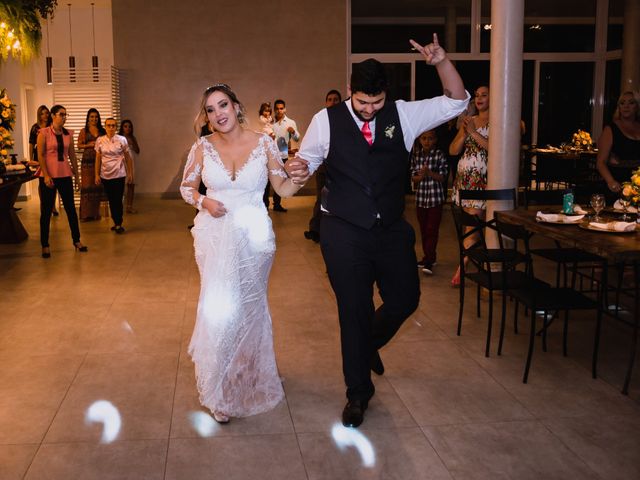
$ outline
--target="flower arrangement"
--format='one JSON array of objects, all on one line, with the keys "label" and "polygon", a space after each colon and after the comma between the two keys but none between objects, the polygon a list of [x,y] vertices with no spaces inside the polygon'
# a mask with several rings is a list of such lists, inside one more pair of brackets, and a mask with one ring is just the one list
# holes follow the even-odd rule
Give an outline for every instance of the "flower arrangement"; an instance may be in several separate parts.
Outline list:
[{"label": "flower arrangement", "polygon": [[588,132],[579,129],[577,132],[572,135],[572,143],[575,148],[582,149],[588,149],[593,146],[593,142],[591,136]]},{"label": "flower arrangement", "polygon": [[640,167],[632,172],[631,179],[627,182],[623,182],[621,194],[624,199],[629,202],[629,204],[635,207],[640,206]]},{"label": "flower arrangement", "polygon": [[16,119],[15,104],[12,103],[7,94],[5,89],[0,89],[0,157],[6,158],[8,155],[8,150],[13,149],[14,141],[11,136]]}]

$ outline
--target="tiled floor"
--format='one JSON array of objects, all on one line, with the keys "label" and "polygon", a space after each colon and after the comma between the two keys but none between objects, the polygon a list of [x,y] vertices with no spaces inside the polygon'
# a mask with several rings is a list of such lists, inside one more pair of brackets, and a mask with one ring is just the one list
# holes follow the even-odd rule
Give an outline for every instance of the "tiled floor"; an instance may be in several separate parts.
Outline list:
[{"label": "tiled floor", "polygon": [[32,236],[25,243],[0,247],[0,479],[115,479],[410,479],[640,479],[640,376],[636,374],[629,398],[620,394],[630,330],[608,318],[604,325],[599,380],[591,380],[589,368],[593,318],[572,316],[569,358],[561,357],[558,324],[551,329],[549,352],[535,351],[529,385],[520,383],[527,335],[508,332],[503,357],[483,357],[485,319],[475,317],[475,295],[469,295],[462,336],[455,336],[459,292],[448,285],[457,256],[450,216],[445,214],[438,264],[432,277],[423,277],[421,307],[381,353],[388,371],[375,379],[377,391],[361,428],[355,431],[337,426],[344,399],[336,309],[318,246],[303,238],[312,198],[304,197],[284,201],[290,212],[272,215],[279,245],[269,287],[277,356],[287,400],[269,413],[219,426],[199,407],[192,364],[185,351],[194,321],[199,282],[192,254],[192,241],[187,228],[194,211],[177,200],[139,199],[139,214],[125,218],[126,235],[114,236],[108,220],[82,224],[83,240],[91,249],[85,254],[73,252],[64,214],[52,220],[52,259],[39,258],[37,199],[21,203],[20,216]]}]

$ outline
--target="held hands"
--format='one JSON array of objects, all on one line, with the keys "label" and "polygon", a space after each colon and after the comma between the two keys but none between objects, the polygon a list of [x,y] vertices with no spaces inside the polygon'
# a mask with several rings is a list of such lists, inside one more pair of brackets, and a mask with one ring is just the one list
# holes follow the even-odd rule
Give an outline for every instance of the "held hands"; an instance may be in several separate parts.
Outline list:
[{"label": "held hands", "polygon": [[446,59],[446,52],[440,45],[438,39],[437,34],[433,33],[433,42],[423,47],[419,44],[413,40],[409,40],[414,49],[421,53],[425,59],[426,63],[430,65],[436,66],[441,62]]},{"label": "held hands", "polygon": [[285,164],[284,168],[291,180],[294,184],[301,185],[305,183],[310,177],[309,168],[308,162],[300,157],[296,156]]},{"label": "held hands", "polygon": [[224,216],[227,212],[226,208],[225,208],[223,203],[213,199],[207,197],[203,200],[202,205],[213,217],[218,218]]}]

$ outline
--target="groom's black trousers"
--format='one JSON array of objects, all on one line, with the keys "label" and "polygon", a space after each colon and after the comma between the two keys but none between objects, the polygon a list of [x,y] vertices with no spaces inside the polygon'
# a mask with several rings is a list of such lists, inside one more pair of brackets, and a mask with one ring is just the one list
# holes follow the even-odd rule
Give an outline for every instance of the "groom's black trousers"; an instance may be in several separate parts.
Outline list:
[{"label": "groom's black trousers", "polygon": [[[329,278],[337,300],[341,333],[343,368],[348,400],[369,400],[375,391],[370,372],[372,355],[389,341],[404,322],[417,308],[420,294],[419,279],[415,249],[415,231],[402,217],[391,225],[377,225],[369,230],[357,226],[335,216],[324,214],[321,223],[321,247]],[[373,294],[374,283],[376,284],[383,303],[378,309],[374,309]]]}]

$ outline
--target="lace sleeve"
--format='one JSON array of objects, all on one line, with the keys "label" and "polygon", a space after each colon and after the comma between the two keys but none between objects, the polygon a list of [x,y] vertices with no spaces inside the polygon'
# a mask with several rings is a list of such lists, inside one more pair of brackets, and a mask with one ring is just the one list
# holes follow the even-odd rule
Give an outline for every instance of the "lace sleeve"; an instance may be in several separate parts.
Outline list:
[{"label": "lace sleeve", "polygon": [[185,167],[182,181],[180,187],[180,192],[184,200],[188,203],[194,206],[200,210],[202,207],[202,203],[204,196],[198,193],[198,188],[200,183],[203,165],[203,148],[202,143],[199,139],[192,147],[189,153]]},{"label": "lace sleeve", "polygon": [[285,179],[289,178],[284,168],[284,164],[281,159],[279,150],[274,140],[269,137],[265,136],[262,140],[266,143],[265,148],[267,156],[267,164],[268,172],[270,177],[275,176]]}]

